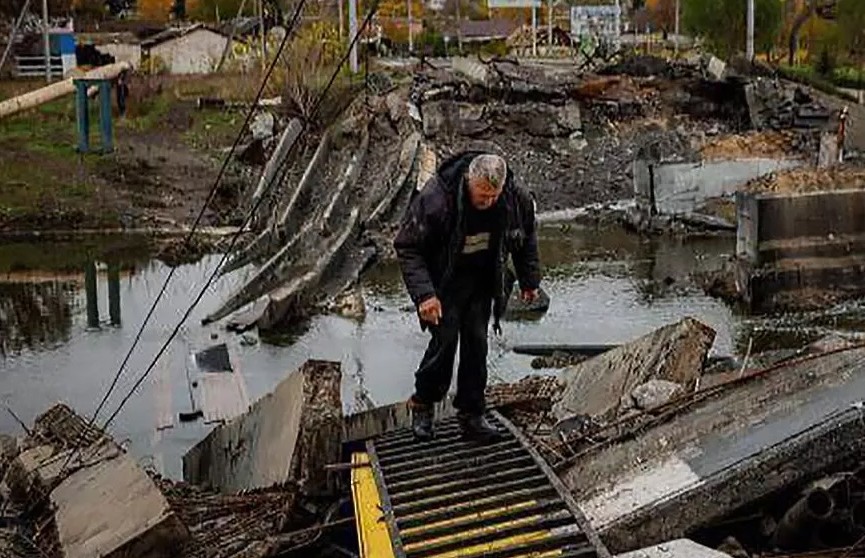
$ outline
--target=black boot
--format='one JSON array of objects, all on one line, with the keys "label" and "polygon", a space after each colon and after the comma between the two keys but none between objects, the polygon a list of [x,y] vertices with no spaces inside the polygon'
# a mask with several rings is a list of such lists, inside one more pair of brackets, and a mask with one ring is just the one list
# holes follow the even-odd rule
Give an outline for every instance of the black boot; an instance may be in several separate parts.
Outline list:
[{"label": "black boot", "polygon": [[477,441],[491,443],[500,440],[502,436],[497,429],[490,424],[483,415],[473,414],[459,414],[458,419],[463,437],[469,439]]},{"label": "black boot", "polygon": [[411,401],[412,423],[412,428],[415,438],[419,441],[430,441],[434,436],[433,422],[434,414],[434,410],[432,406]]}]

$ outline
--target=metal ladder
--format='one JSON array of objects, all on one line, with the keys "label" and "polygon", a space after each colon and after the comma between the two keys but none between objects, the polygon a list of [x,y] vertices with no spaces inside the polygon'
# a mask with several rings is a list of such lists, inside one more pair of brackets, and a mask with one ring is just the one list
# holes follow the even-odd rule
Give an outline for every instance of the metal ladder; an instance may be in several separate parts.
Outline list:
[{"label": "metal ladder", "polygon": [[495,410],[488,412],[488,420],[503,434],[499,441],[488,444],[462,440],[455,417],[437,422],[436,439],[418,443],[408,429],[385,434],[367,442],[365,454],[355,454],[352,478],[356,516],[362,556],[381,558],[475,558],[559,557],[608,558],[609,553],[578,507],[571,494],[519,429]]}]

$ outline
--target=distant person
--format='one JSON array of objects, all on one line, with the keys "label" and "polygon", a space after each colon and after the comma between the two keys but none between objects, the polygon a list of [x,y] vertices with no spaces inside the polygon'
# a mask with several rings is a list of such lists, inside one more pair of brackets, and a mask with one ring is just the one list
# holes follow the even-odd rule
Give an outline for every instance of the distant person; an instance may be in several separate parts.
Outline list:
[{"label": "distant person", "polygon": [[498,438],[498,432],[484,418],[487,377],[488,330],[491,313],[496,333],[515,278],[508,265],[508,257],[512,256],[523,300],[529,303],[537,299],[540,280],[534,202],[530,194],[516,185],[505,160],[501,156],[477,152],[465,152],[445,161],[437,170],[436,174],[412,200],[394,243],[405,284],[418,312],[422,328],[430,330],[432,337],[415,375],[415,392],[410,401],[413,431],[416,438],[427,441],[433,437],[434,404],[443,400],[449,390],[458,343],[460,352],[456,397],[454,401],[462,433],[467,438],[489,441]]},{"label": "distant person", "polygon": [[127,100],[129,93],[128,79],[129,79],[127,70],[123,70],[118,76],[116,84],[116,92],[118,108],[120,116],[125,116],[127,105]]}]

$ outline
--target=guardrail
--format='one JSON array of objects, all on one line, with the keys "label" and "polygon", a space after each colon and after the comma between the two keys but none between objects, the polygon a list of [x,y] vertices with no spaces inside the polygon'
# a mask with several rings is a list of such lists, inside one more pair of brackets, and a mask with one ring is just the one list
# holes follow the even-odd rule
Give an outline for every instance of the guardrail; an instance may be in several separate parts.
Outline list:
[{"label": "guardrail", "polygon": [[[17,77],[44,77],[46,72],[44,56],[15,56],[16,70]],[[50,56],[50,71],[52,76],[58,77],[62,77],[64,72],[62,58],[59,56]]]}]

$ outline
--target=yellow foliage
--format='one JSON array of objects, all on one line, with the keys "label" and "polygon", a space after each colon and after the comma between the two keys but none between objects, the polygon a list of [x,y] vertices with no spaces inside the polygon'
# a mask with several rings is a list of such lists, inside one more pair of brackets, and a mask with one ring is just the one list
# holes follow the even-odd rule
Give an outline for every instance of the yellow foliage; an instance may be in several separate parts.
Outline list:
[{"label": "yellow foliage", "polygon": [[[384,18],[393,17],[406,17],[408,9],[408,0],[381,0],[378,8],[377,15]],[[411,0],[411,14],[413,19],[418,19],[422,18],[424,11],[424,3],[420,0]]]},{"label": "yellow foliage", "polygon": [[138,0],[137,7],[139,14],[143,19],[153,21],[165,21],[169,19],[172,6],[172,0]]}]

